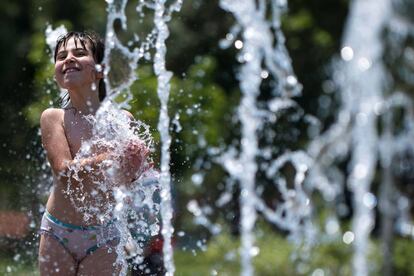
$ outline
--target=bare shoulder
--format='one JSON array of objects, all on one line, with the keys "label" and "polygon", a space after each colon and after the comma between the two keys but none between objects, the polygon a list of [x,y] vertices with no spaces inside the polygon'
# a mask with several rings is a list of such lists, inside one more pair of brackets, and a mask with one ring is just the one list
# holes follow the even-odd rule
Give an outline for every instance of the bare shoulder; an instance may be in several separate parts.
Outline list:
[{"label": "bare shoulder", "polygon": [[42,126],[59,123],[62,122],[63,114],[64,114],[64,110],[59,108],[48,108],[42,112],[40,120],[40,125]]}]

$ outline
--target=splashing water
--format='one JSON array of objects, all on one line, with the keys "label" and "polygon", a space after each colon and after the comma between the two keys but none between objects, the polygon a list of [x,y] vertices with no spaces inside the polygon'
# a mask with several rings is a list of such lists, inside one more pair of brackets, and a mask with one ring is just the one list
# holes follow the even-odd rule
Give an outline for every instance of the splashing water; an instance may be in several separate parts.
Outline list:
[{"label": "splashing water", "polygon": [[57,39],[62,35],[66,34],[67,33],[67,29],[62,25],[58,27],[55,29],[53,29],[51,25],[48,25],[45,31],[46,41],[46,42],[50,49],[52,54],[51,57],[51,62],[54,62],[53,58],[53,54],[55,51]]},{"label": "splashing water", "polygon": [[[120,0],[112,1],[107,0],[108,5],[107,9],[108,13],[106,34],[105,41],[105,51],[104,64],[106,64],[104,71],[106,79],[106,86],[108,95],[116,96],[121,90],[128,89],[137,78],[135,71],[138,65],[138,61],[142,56],[138,53],[142,52],[142,49],[135,48],[132,52],[120,42],[114,30],[114,25],[116,20],[120,20],[123,31],[127,29],[127,19],[125,13],[125,8],[128,1],[126,0]],[[131,99],[127,99],[123,102],[127,103]],[[142,47],[146,46],[144,43]]]},{"label": "splashing water", "polygon": [[[277,214],[269,208],[264,208],[265,204],[256,193],[255,185],[258,168],[256,159],[259,154],[259,150],[257,133],[263,124],[260,114],[264,111],[258,109],[256,100],[260,93],[260,86],[265,72],[267,77],[270,73],[277,81],[273,93],[275,97],[271,102],[274,113],[288,104],[277,105],[278,102],[294,102],[289,98],[299,95],[301,88],[293,74],[290,60],[284,45],[284,36],[280,29],[280,16],[287,6],[285,1],[275,1],[268,3],[264,1],[243,1],[221,0],[220,6],[233,14],[237,21],[227,42],[223,41],[222,46],[230,45],[240,31],[243,41],[235,41],[236,48],[241,49],[239,60],[243,64],[239,73],[240,86],[243,96],[238,111],[242,127],[241,148],[240,157],[236,158],[234,151],[229,151],[222,159],[225,167],[233,177],[240,182],[241,190],[240,198],[241,214],[241,253],[242,275],[253,275],[252,257],[256,254],[253,231],[256,219],[256,209],[266,209],[269,218]],[[269,8],[272,20],[267,20]],[[280,222],[276,218],[272,222]]]},{"label": "splashing water", "polygon": [[[140,122],[136,122],[132,129],[127,115],[109,101],[105,101],[94,117],[90,116],[87,118],[93,126],[93,138],[83,143],[79,151],[75,157],[75,161],[90,157],[98,152],[104,152],[109,149],[112,157],[99,164],[97,170],[104,172],[98,175],[94,174],[94,168],[90,168],[88,173],[93,176],[93,185],[84,184],[79,166],[71,166],[68,176],[78,180],[80,185],[73,186],[71,181],[68,181],[66,193],[75,207],[83,214],[84,220],[87,223],[93,219],[101,224],[105,224],[113,220],[121,235],[120,243],[117,247],[117,262],[123,266],[122,274],[126,274],[126,254],[124,249],[128,242],[134,241],[130,238],[132,232],[137,231],[143,234],[151,232],[150,228],[157,227],[158,220],[151,222],[143,220],[143,208],[148,209],[151,213],[156,214],[159,208],[157,203],[152,201],[153,195],[159,188],[156,182],[151,185],[143,185],[152,179],[157,179],[157,172],[152,170],[150,164],[151,160],[145,160],[145,162],[136,173],[136,180],[132,183],[128,183],[128,179],[123,176],[123,170],[124,162],[120,157],[124,156],[127,147],[138,139],[148,147],[152,148],[152,141],[148,126]],[[142,249],[135,244],[134,248],[138,248],[132,254],[136,257],[134,261],[139,263],[142,258]],[[131,217],[137,218],[131,221]]]},{"label": "splashing water", "polygon": [[[158,183],[159,175],[152,167],[150,158],[141,157],[145,160],[135,175],[136,179],[133,183],[129,183],[122,174],[124,164],[122,159],[128,146],[137,142],[153,152],[153,141],[148,126],[138,120],[132,123],[122,108],[128,107],[128,102],[131,97],[128,92],[129,87],[136,78],[135,71],[140,56],[138,48],[131,52],[119,42],[112,27],[114,20],[119,19],[126,20],[122,11],[126,4],[125,0],[120,7],[118,2],[108,3],[108,29],[106,39],[105,66],[105,72],[108,95],[102,103],[95,116],[90,115],[85,117],[92,126],[92,139],[83,142],[74,160],[81,160],[102,152],[111,151],[111,158],[99,164],[97,168],[86,168],[92,179],[92,183],[85,183],[80,169],[79,162],[70,167],[67,177],[79,180],[79,185],[75,186],[68,180],[66,194],[73,204],[83,215],[85,223],[96,221],[103,225],[112,220],[121,234],[120,241],[116,249],[117,253],[117,263],[122,266],[121,275],[126,275],[127,265],[126,261],[127,257],[133,259],[132,263],[139,264],[143,261],[143,250],[144,244],[150,237],[159,234],[159,202],[154,201],[154,195],[160,193],[160,188]],[[55,41],[57,36],[63,33],[64,27],[53,31],[49,27],[46,34],[48,42]],[[125,98],[124,102],[118,103],[114,101],[121,91],[126,91],[129,96]],[[137,243],[132,237],[133,233],[141,236],[141,242]],[[98,169],[103,174],[95,174],[93,169]],[[130,247],[128,256],[124,249]],[[111,70],[111,66],[122,70]],[[53,50],[53,45],[49,44]]]}]

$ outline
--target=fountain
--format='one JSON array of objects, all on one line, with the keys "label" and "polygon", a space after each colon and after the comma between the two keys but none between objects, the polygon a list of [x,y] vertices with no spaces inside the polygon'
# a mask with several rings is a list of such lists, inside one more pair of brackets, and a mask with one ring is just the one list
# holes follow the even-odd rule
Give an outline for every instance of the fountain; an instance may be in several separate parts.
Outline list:
[{"label": "fountain", "polygon": [[[235,158],[234,154],[226,153],[223,160],[231,176],[238,180],[241,186],[240,204],[242,211],[241,225],[242,245],[241,249],[242,265],[242,275],[253,275],[251,260],[255,250],[252,232],[256,218],[256,210],[260,211],[267,220],[290,232],[297,241],[302,239],[310,246],[317,232],[312,221],[312,194],[315,190],[320,192],[329,205],[343,193],[345,183],[341,180],[346,178],[346,185],[353,195],[353,207],[352,230],[344,233],[344,242],[353,244],[353,274],[358,275],[368,275],[370,271],[368,261],[370,232],[374,226],[374,209],[378,204],[385,217],[384,234],[385,242],[392,233],[392,219],[386,219],[395,208],[391,205],[394,198],[391,161],[402,152],[401,148],[412,149],[411,145],[404,142],[412,139],[412,101],[403,92],[387,93],[391,82],[383,64],[384,44],[382,35],[387,25],[391,25],[396,36],[407,31],[406,22],[399,21],[400,25],[396,26],[395,20],[390,22],[392,7],[390,1],[352,1],[341,52],[342,62],[336,65],[334,73],[335,81],[340,89],[342,104],[335,123],[325,132],[313,138],[307,151],[288,152],[268,162],[265,170],[268,177],[275,179],[275,183],[284,200],[273,210],[268,208],[255,189],[255,179],[258,169],[256,158],[265,152],[259,149],[257,135],[263,125],[271,117],[259,116],[267,111],[259,109],[255,99],[259,96],[263,63],[268,71],[277,81],[274,91],[274,98],[269,101],[270,112],[278,112],[282,109],[297,105],[290,97],[297,96],[300,89],[290,67],[290,60],[284,47],[284,39],[280,27],[280,15],[286,7],[286,1],[275,1],[270,4],[265,1],[240,1],[223,0],[219,3],[226,10],[234,14],[238,25],[232,29],[241,32],[242,44],[239,59],[242,64],[239,76],[241,89],[243,96],[239,109],[242,132],[240,157]],[[295,169],[294,184],[293,188],[287,187],[285,178],[277,176],[286,162],[291,162]],[[397,137],[393,137],[394,109],[399,107],[404,109],[404,127]],[[335,162],[348,154],[350,156],[349,167],[349,175],[345,176],[335,166]],[[371,186],[377,173],[383,176],[380,198],[374,195]],[[386,247],[384,266],[387,275],[391,275],[389,262],[390,246]],[[271,19],[266,19],[268,6],[272,7]],[[410,4],[395,1],[394,8]],[[382,134],[378,128],[378,123],[383,125]],[[377,172],[378,161],[382,170]],[[238,34],[233,32],[230,37],[234,38]],[[274,38],[270,35],[274,32]]]},{"label": "fountain", "polygon": [[[295,99],[301,96],[301,85],[294,74],[281,26],[281,17],[287,10],[287,1],[245,0],[219,0],[220,7],[235,18],[235,24],[220,44],[222,49],[233,46],[240,51],[236,58],[241,65],[237,76],[242,96],[236,113],[242,130],[237,145],[225,145],[220,148],[209,148],[210,157],[229,173],[228,186],[212,208],[218,208],[231,200],[230,192],[235,183],[239,184],[241,275],[255,275],[253,260],[261,250],[256,244],[255,227],[260,216],[273,225],[287,232],[296,247],[295,258],[306,263],[312,248],[326,235],[315,220],[314,194],[319,193],[325,206],[334,209],[346,189],[352,193],[352,227],[343,233],[338,218],[332,214],[324,223],[330,235],[340,236],[345,243],[353,245],[353,275],[366,275],[370,274],[369,251],[370,235],[375,223],[375,207],[382,213],[384,260],[384,273],[390,276],[391,242],[394,232],[413,237],[414,227],[409,218],[409,201],[396,186],[395,180],[396,160],[408,150],[412,152],[413,122],[412,100],[404,92],[405,87],[413,87],[408,73],[398,73],[405,85],[394,89],[396,78],[392,80],[387,67],[400,57],[392,56],[401,45],[391,40],[396,37],[402,40],[402,32],[408,37],[410,33],[402,6],[412,5],[410,1],[372,0],[352,0],[340,54],[342,60],[334,62],[333,79],[340,91],[341,106],[334,122],[326,131],[320,133],[318,119],[305,113]],[[169,35],[168,24],[174,12],[180,12],[182,1],[140,0],[136,8],[139,15],[153,11],[154,28],[138,47],[131,50],[120,41],[114,27],[119,21],[123,31],[127,29],[126,7],[128,0],[106,0],[108,13],[106,37],[105,68],[96,68],[105,72],[108,95],[95,117],[89,117],[96,138],[84,144],[76,158],[89,155],[92,147],[109,146],[115,148],[120,155],[125,144],[138,135],[154,151],[153,141],[148,126],[138,121],[131,130],[127,118],[120,110],[129,108],[132,97],[130,87],[137,79],[136,71],[141,58],[148,59],[153,50],[153,69],[158,82],[157,93],[161,104],[158,131],[160,135],[161,157],[160,172],[145,167],[136,183],[136,189],[121,187],[113,189],[114,205],[103,209],[87,208],[82,204],[85,200],[83,188],[74,193],[67,191],[74,205],[84,212],[86,221],[92,216],[98,216],[105,222],[113,212],[122,235],[117,260],[124,267],[121,274],[126,275],[127,259],[138,267],[143,261],[144,239],[132,237],[131,233],[135,231],[147,236],[163,235],[163,258],[166,275],[175,275],[172,242],[174,233],[170,163],[170,154],[172,139],[170,128],[171,123],[180,128],[177,116],[171,122],[168,111],[172,74],[166,68],[166,41]],[[293,112],[295,117],[300,117],[315,130],[308,146],[301,149],[275,149],[269,127],[277,125],[283,112]],[[210,221],[207,213],[195,198],[187,203],[187,209],[194,215],[196,224],[202,225],[213,235],[219,234],[223,227]],[[106,164],[105,181],[111,184],[116,177],[120,163]],[[270,205],[263,197],[269,186],[280,194],[276,205]],[[48,28],[46,34],[51,49],[58,33],[66,32],[62,27],[55,30]],[[399,49],[408,66],[412,65],[412,51]],[[196,172],[190,179],[199,186],[203,183],[204,172]],[[372,191],[376,175],[382,176],[379,194]],[[403,117],[402,130],[396,134],[394,122]],[[95,196],[111,189],[103,184],[98,191],[93,191]],[[270,92],[263,101],[262,85],[268,85]],[[340,162],[348,162],[349,173],[336,165]],[[393,49],[384,64],[385,46]],[[311,275],[324,275],[323,268],[319,268]],[[72,167],[71,175],[78,177],[78,168]],[[151,222],[143,214],[143,209],[154,218]],[[265,188],[258,183],[259,174],[265,181]],[[383,43],[384,30],[391,42]],[[285,175],[286,166],[290,166],[293,174]],[[300,273],[311,273],[311,271],[298,269]],[[123,247],[132,248],[127,255]],[[158,193],[161,201],[153,199]],[[403,110],[403,116],[398,115],[398,110]],[[204,248],[204,242],[200,242],[200,248]],[[182,230],[177,235],[186,235]]]},{"label": "fountain", "polygon": [[[353,269],[355,275],[366,275],[370,274],[368,261],[370,233],[374,226],[375,220],[374,209],[377,205],[383,216],[382,230],[385,244],[384,259],[384,275],[391,275],[390,250],[386,243],[397,229],[392,229],[392,218],[395,214],[395,188],[393,183],[392,160],[401,153],[401,148],[412,148],[404,140],[411,140],[412,134],[412,101],[403,93],[389,89],[392,82],[384,64],[383,58],[385,53],[383,34],[392,17],[392,1],[353,1],[351,7],[342,46],[341,53],[342,62],[337,65],[335,75],[336,81],[341,90],[342,105],[338,115],[338,120],[327,132],[313,141],[309,149],[310,154],[316,162],[316,168],[326,171],[334,166],[335,159],[343,157],[348,153],[351,159],[347,186],[353,195],[353,208],[352,231],[348,233],[354,246]],[[395,121],[394,113],[399,106],[404,110],[404,122],[403,131],[394,137],[393,125]],[[373,194],[371,185],[376,174],[382,175],[381,191],[378,196]],[[393,30],[397,33],[402,32],[400,28]],[[377,171],[378,162],[382,170]],[[378,125],[382,125],[382,130],[378,129]]]},{"label": "fountain", "polygon": [[[260,2],[252,1],[241,1],[224,0],[220,2],[222,8],[232,13],[237,18],[237,25],[232,29],[241,32],[242,42],[240,60],[243,64],[239,75],[240,85],[243,96],[238,111],[242,127],[241,152],[239,158],[225,153],[223,159],[224,165],[231,175],[240,182],[241,189],[240,196],[241,220],[241,253],[242,275],[246,276],[254,274],[251,259],[257,250],[254,244],[254,238],[253,231],[256,220],[256,210],[259,204],[263,209],[263,203],[256,194],[256,175],[258,170],[256,160],[259,153],[259,148],[257,134],[263,124],[262,120],[267,118],[260,118],[260,113],[258,109],[256,100],[260,93],[260,85],[262,81],[264,72],[271,75],[278,83],[273,92],[274,97],[270,102],[274,110],[266,111],[270,113],[290,106],[294,104],[290,97],[299,95],[300,87],[293,73],[284,43],[285,39],[281,30],[281,20],[280,16],[286,7],[286,1],[275,1],[268,5],[265,0]],[[271,12],[271,20],[266,19],[269,8]],[[237,37],[237,33],[232,33],[231,38]],[[266,213],[273,213],[268,208]],[[301,185],[299,180],[297,185]]]}]

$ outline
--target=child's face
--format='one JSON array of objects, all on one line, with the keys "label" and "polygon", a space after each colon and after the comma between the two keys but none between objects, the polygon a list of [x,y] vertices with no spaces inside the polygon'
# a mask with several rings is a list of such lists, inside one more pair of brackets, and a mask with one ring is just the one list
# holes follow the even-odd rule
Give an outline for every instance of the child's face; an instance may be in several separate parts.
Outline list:
[{"label": "child's face", "polygon": [[67,42],[66,47],[62,44],[57,52],[55,66],[55,78],[60,87],[70,90],[73,89],[77,89],[87,87],[91,88],[93,83],[95,83],[100,77],[95,68],[96,64],[91,49],[90,44],[86,42],[86,49],[82,47],[80,40],[75,42],[75,38],[71,37]]}]

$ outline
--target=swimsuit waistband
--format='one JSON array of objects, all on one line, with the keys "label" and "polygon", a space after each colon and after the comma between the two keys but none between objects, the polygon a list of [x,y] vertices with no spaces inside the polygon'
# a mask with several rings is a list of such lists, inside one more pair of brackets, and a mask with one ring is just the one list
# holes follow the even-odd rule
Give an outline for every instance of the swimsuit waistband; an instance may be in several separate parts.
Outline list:
[{"label": "swimsuit waistband", "polygon": [[64,227],[76,230],[98,230],[113,223],[115,219],[113,220],[112,220],[105,225],[88,226],[84,226],[76,225],[68,223],[63,222],[49,213],[46,209],[44,215],[50,220],[54,223],[55,223],[63,227]]}]

